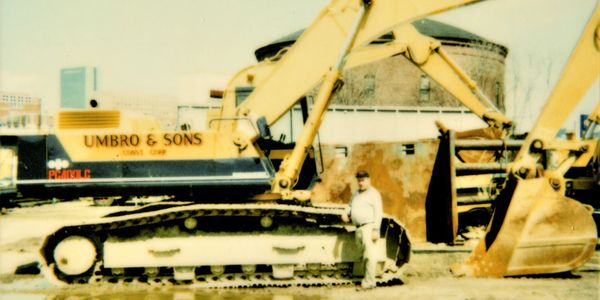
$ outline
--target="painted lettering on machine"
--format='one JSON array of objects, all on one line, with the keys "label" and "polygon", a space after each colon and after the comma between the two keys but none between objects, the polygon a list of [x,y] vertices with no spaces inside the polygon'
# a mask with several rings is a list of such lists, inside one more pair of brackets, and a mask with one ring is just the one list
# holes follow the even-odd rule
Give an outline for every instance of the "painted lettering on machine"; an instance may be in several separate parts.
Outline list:
[{"label": "painted lettering on machine", "polygon": [[142,145],[146,145],[150,147],[161,146],[167,147],[186,146],[198,146],[202,144],[202,137],[200,132],[187,132],[185,133],[166,133],[158,134],[152,133],[144,135],[132,134],[121,134],[99,135],[84,135],[84,145],[88,148],[116,148],[137,147]]},{"label": "painted lettering on machine", "polygon": [[113,154],[115,159],[124,158],[138,159],[156,157],[163,157],[171,155],[181,155],[182,151],[203,146],[204,140],[203,133],[191,131],[185,132],[161,132],[126,134],[89,134],[81,136],[81,146],[92,151],[99,151],[103,152],[108,151]]},{"label": "painted lettering on machine", "polygon": [[89,169],[64,169],[62,170],[48,170],[48,179],[54,180],[73,179],[90,179],[91,177],[91,170]]}]

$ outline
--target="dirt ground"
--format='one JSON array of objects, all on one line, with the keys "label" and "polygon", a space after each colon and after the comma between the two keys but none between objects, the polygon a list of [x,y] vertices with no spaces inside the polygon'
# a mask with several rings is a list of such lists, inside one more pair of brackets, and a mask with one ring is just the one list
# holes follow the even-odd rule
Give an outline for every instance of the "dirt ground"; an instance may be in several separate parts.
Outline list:
[{"label": "dirt ground", "polygon": [[128,300],[143,299],[170,299],[177,300],[200,299],[239,299],[260,300],[265,299],[282,300],[309,299],[469,299],[600,299],[600,251],[596,251],[594,257],[582,267],[570,273],[560,276],[533,278],[529,277],[493,279],[469,278],[455,278],[449,271],[449,266],[463,261],[468,257],[469,251],[468,247],[451,247],[443,245],[414,245],[411,261],[403,267],[403,284],[378,288],[367,291],[358,292],[351,286],[294,287],[282,288],[224,289],[204,289],[192,286],[157,287],[139,283],[133,283],[125,285],[115,284],[74,285],[66,287],[55,287],[40,275],[14,275],[14,270],[18,266],[35,260],[43,235],[49,233],[62,223],[71,223],[83,218],[89,218],[109,212],[113,208],[88,208],[88,204],[76,202],[12,210],[0,217],[0,299],[124,299]]}]

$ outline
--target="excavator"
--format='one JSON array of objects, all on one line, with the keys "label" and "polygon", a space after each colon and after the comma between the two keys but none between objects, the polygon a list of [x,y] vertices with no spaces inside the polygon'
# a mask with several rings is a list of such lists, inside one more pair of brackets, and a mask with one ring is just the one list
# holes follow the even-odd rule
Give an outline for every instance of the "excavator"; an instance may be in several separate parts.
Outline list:
[{"label": "excavator", "polygon": [[[460,99],[477,99],[479,90],[445,55],[435,40],[423,38],[408,23],[414,20],[476,1],[421,1],[418,6],[409,1],[379,1],[333,0],[294,45],[276,59],[240,71],[228,84],[219,116],[211,119],[207,131],[162,132],[156,123],[124,112],[98,109],[63,111],[58,115],[56,134],[17,137],[17,143],[20,160],[17,186],[24,195],[50,195],[66,197],[92,196],[96,197],[170,195],[177,201],[165,201],[135,209],[125,209],[99,219],[61,228],[46,238],[41,251],[45,274],[60,283],[86,283],[102,281],[193,282],[209,287],[332,284],[353,282],[353,275],[361,274],[360,254],[353,244],[352,225],[340,224],[341,207],[315,206],[310,201],[309,183],[302,180],[307,158],[312,156],[312,144],[332,94],[341,83],[341,70],[393,55],[404,54],[438,81],[450,80],[443,86],[455,87]],[[380,283],[399,279],[399,268],[409,260],[411,243],[401,224],[387,216],[382,223],[381,239],[378,243]],[[293,147],[280,145],[271,140],[269,127],[300,101],[306,114],[305,127]],[[510,126],[510,121],[474,100],[468,106],[496,129]],[[309,113],[303,94],[316,84],[320,84],[318,95]],[[372,46],[371,41],[392,31],[397,42]],[[283,152],[285,156],[276,169],[271,158]]]},{"label": "excavator", "polygon": [[[332,94],[341,83],[341,72],[343,68],[370,61],[359,54],[376,38],[414,20],[476,1],[457,0],[437,1],[421,1],[418,6],[410,1],[333,0],[322,12],[296,43],[269,70],[253,67],[242,71],[232,79],[225,92],[220,116],[211,119],[209,130],[165,132],[154,122],[119,111],[96,109],[63,111],[58,114],[55,134],[20,136],[17,140],[19,162],[17,186],[22,195],[66,197],[93,197],[172,195],[171,200],[132,209],[125,209],[102,218],[60,228],[45,239],[41,251],[44,273],[56,283],[125,282],[136,280],[154,283],[185,282],[210,287],[333,284],[354,282],[356,275],[362,272],[360,252],[353,243],[352,225],[340,223],[341,208],[310,204],[310,190],[298,188],[300,174]],[[410,241],[402,225],[387,216],[383,221],[380,239],[377,244],[380,283],[398,280],[400,267],[409,260]],[[306,91],[316,84],[320,84],[318,95],[307,116],[302,132],[291,149],[272,141],[269,128],[286,112],[299,102]],[[276,169],[269,155],[283,151],[288,153]]]}]

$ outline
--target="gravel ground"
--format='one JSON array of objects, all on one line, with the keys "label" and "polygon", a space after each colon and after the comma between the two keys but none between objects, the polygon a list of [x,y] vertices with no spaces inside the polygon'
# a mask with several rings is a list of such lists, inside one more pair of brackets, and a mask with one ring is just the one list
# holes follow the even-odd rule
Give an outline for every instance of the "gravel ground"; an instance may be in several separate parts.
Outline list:
[{"label": "gravel ground", "polygon": [[462,278],[453,277],[449,271],[450,265],[464,261],[469,254],[466,246],[461,248],[433,245],[416,245],[410,262],[403,267],[403,284],[358,292],[351,286],[236,289],[207,290],[188,286],[154,287],[143,284],[118,285],[114,284],[75,285],[61,288],[53,286],[40,275],[13,275],[16,266],[35,260],[43,235],[50,232],[61,223],[71,223],[83,218],[96,217],[113,209],[111,208],[90,208],[79,202],[12,210],[0,217],[0,299],[124,299],[128,300],[143,299],[172,299],[176,300],[199,299],[271,299],[275,300],[310,299],[475,299],[600,299],[600,251],[596,251],[594,257],[585,265],[569,274],[561,276],[537,278],[504,278],[500,279]]}]

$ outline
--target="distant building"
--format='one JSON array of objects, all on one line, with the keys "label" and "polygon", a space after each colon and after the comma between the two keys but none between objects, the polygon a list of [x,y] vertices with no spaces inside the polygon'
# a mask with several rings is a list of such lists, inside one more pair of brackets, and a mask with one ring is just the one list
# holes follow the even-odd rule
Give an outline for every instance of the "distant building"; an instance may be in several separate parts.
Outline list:
[{"label": "distant building", "polygon": [[[344,85],[332,96],[331,103],[319,131],[320,142],[327,144],[360,143],[370,141],[412,141],[425,138],[436,138],[439,132],[434,122],[438,119],[449,128],[460,131],[486,127],[485,123],[477,116],[471,112],[420,69],[402,55],[396,55],[343,71]],[[508,51],[505,47],[459,28],[435,21],[425,19],[413,22],[416,29],[423,34],[434,38],[441,42],[441,46],[448,54],[479,86],[482,91],[498,110],[504,111],[504,88],[505,61]],[[287,142],[294,141],[302,128],[302,117],[298,108],[281,117],[279,121],[271,127],[271,132],[275,138]],[[278,59],[277,55],[285,53],[284,48],[292,46],[303,31],[298,31],[259,48],[255,52],[256,60]],[[201,129],[206,126],[205,122],[199,121],[207,116],[211,108],[207,106],[180,107],[179,124]],[[392,41],[395,37],[390,33],[382,36],[372,43],[379,44]],[[309,105],[316,96],[317,88],[306,92]]]},{"label": "distant building", "polygon": [[[439,132],[434,121],[440,121],[449,128],[463,130],[485,127],[484,123],[474,114],[465,108],[457,107],[404,107],[382,106],[367,108],[354,105],[330,105],[319,130],[319,141],[326,144],[349,144],[370,141],[390,142],[397,141],[413,141],[423,138],[433,138]],[[208,130],[207,120],[218,116],[210,113],[219,111],[221,105],[215,103],[204,105],[182,105],[178,107],[177,128],[196,130]],[[295,141],[302,129],[303,125],[301,107],[297,106],[287,113],[270,128],[274,138],[283,142]]]},{"label": "distant building", "polygon": [[40,126],[40,118],[41,102],[40,98],[35,97],[25,94],[0,92],[0,129],[38,129]]},{"label": "distant building", "polygon": [[[402,55],[398,55],[383,59],[345,71],[343,75],[344,85],[332,98],[331,104],[366,106],[445,107],[463,107],[458,101],[416,66]],[[411,23],[421,34],[433,37],[441,42],[442,47],[448,54],[479,86],[483,92],[497,108],[504,112],[504,90],[505,60],[508,52],[507,48],[459,28],[429,19],[424,19]],[[260,61],[276,56],[284,48],[293,45],[303,31],[298,31],[259,48],[255,52],[256,58]],[[396,38],[390,33],[382,36],[374,42],[378,44],[391,41]],[[316,89],[309,92],[308,96],[316,94]]]},{"label": "distant building", "polygon": [[160,123],[162,128],[166,130],[174,130],[177,122],[177,109],[178,101],[175,97],[130,93],[103,91],[97,91],[92,93],[88,101],[86,101],[85,108],[112,109],[140,112],[156,118]]},{"label": "distant building", "polygon": [[85,108],[87,101],[91,95],[97,88],[97,72],[95,67],[77,67],[75,68],[69,68],[61,69],[60,79],[61,93],[61,108]]}]

